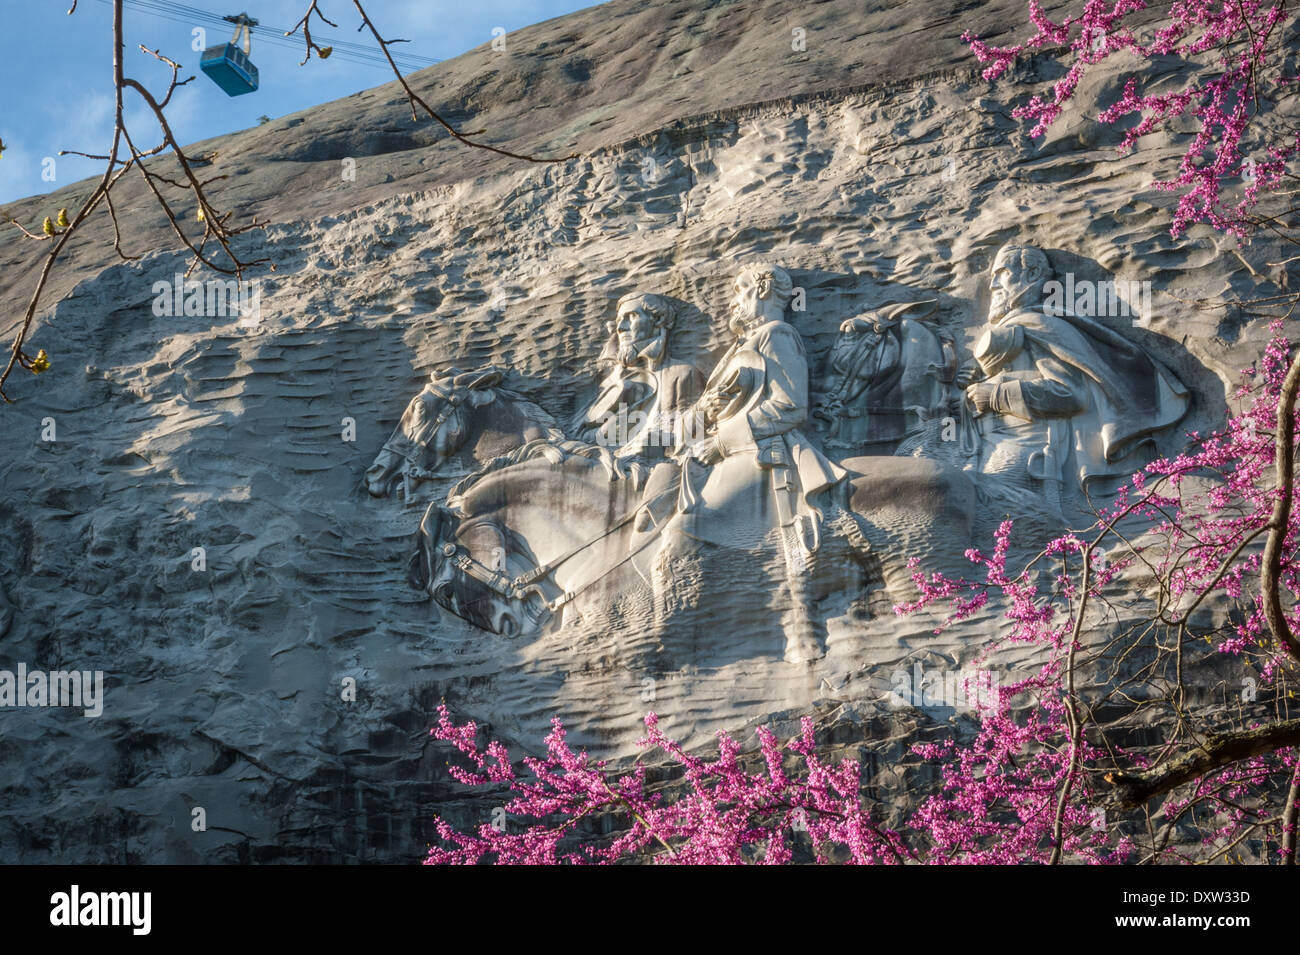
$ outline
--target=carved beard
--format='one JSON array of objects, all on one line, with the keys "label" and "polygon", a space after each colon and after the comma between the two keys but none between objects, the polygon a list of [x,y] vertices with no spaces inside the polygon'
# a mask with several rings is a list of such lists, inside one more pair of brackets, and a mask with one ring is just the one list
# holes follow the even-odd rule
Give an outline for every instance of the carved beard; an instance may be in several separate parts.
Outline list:
[{"label": "carved beard", "polygon": [[738,337],[744,337],[757,323],[757,316],[753,315],[747,316],[739,316],[733,313],[729,320],[729,329]]},{"label": "carved beard", "polygon": [[619,347],[618,357],[620,364],[628,368],[633,368],[639,365],[653,367],[662,355],[665,336],[661,333],[655,337]]},{"label": "carved beard", "polygon": [[988,319],[989,324],[996,324],[1014,312],[1017,308],[1030,294],[1035,288],[1031,285],[1022,285],[1009,292],[999,290],[1000,294],[996,293],[991,297]]}]

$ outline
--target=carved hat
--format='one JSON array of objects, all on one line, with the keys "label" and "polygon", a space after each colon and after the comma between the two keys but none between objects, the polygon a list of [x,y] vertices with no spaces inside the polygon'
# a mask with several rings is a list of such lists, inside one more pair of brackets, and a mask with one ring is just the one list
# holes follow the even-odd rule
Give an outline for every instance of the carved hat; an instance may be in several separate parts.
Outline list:
[{"label": "carved hat", "polygon": [[1004,325],[1000,324],[987,327],[973,349],[974,356],[986,374],[993,374],[1023,350],[1025,338],[1024,329],[1018,325]]}]

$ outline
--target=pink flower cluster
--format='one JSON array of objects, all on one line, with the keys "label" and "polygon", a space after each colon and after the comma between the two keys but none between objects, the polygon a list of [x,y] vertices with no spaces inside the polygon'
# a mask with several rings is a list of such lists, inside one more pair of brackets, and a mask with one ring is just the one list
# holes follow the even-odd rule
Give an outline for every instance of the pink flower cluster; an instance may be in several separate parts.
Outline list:
[{"label": "pink flower cluster", "polygon": [[[783,746],[766,727],[756,730],[763,767],[755,772],[743,768],[740,745],[726,734],[718,734],[718,757],[710,761],[690,754],[660,731],[655,713],[647,714],[642,748],[659,750],[684,771],[685,793],[670,803],[647,791],[644,766],[618,777],[606,770],[606,765],[570,748],[559,720],[554,720],[545,758],[524,757],[530,776],[521,779],[512,769],[506,750],[494,741],[479,749],[476,724],[454,725],[445,706],[439,706],[439,723],[431,732],[436,739],[452,743],[473,762],[477,772],[453,767],[452,776],[469,785],[507,784],[514,797],[503,807],[507,817],[497,826],[484,822],[473,835],[460,833],[439,817],[434,824],[445,845],[430,847],[426,864],[557,864],[607,864],[651,856],[656,862],[682,864],[783,864],[792,860],[794,843],[801,841],[816,860],[863,864],[904,861],[910,853],[896,833],[877,825],[861,800],[861,765],[849,758],[831,766],[817,756],[811,719],[804,718],[800,735]],[[616,836],[605,845],[571,838],[582,819],[614,816]]]},{"label": "pink flower cluster", "polygon": [[[1141,137],[1160,129],[1173,129],[1174,121],[1191,111],[1198,123],[1174,178],[1152,181],[1153,188],[1181,193],[1170,233],[1177,238],[1193,223],[1206,222],[1217,230],[1245,239],[1249,233],[1250,215],[1263,193],[1277,188],[1282,182],[1289,162],[1300,152],[1300,132],[1282,127],[1262,130],[1254,137],[1246,136],[1251,123],[1264,117],[1267,98],[1286,89],[1296,78],[1284,75],[1280,66],[1290,53],[1285,34],[1294,17],[1283,4],[1255,0],[1179,0],[1170,6],[1167,16],[1145,41],[1122,22],[1147,7],[1145,0],[1088,0],[1082,13],[1055,24],[1034,0],[1029,0],[1030,19],[1037,32],[1023,44],[993,48],[968,32],[963,37],[979,61],[988,64],[982,75],[989,81],[1000,77],[1028,50],[1067,47],[1074,59],[1065,75],[1053,85],[1051,97],[1035,96],[1012,114],[1035,122],[1030,136],[1043,136],[1076,93],[1089,68],[1114,55],[1127,54],[1136,59],[1179,58],[1199,64],[1209,60],[1213,66],[1199,68],[1179,90],[1160,94],[1141,93],[1137,77],[1129,78],[1120,98],[1097,116],[1103,123],[1115,123],[1130,115],[1139,119],[1124,135],[1120,152],[1130,151]],[[1234,205],[1224,195],[1240,179],[1241,196]]]}]

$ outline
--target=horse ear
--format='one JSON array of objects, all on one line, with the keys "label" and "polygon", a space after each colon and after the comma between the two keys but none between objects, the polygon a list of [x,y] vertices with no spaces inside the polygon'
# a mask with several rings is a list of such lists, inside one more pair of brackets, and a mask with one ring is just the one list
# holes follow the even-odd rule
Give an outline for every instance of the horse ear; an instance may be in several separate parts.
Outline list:
[{"label": "horse ear", "polygon": [[415,553],[409,558],[407,566],[407,581],[412,588],[419,591],[426,591],[429,584],[429,575],[422,542],[417,537]]},{"label": "horse ear", "polygon": [[491,366],[457,376],[454,383],[456,387],[466,389],[471,404],[476,407],[488,404],[495,400],[496,396],[495,388],[504,378],[503,372],[498,368]]}]

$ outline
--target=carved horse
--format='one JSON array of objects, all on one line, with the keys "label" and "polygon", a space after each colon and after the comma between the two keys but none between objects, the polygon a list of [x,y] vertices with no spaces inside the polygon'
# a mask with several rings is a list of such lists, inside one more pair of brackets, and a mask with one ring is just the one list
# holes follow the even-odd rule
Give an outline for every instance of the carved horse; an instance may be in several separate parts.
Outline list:
[{"label": "carved horse", "polygon": [[825,449],[850,454],[920,454],[946,458],[939,446],[939,423],[952,412],[953,383],[957,372],[957,353],[953,342],[920,317],[905,317],[908,311],[920,316],[935,303],[927,301],[891,306],[878,312],[844,321],[830,357],[830,373],[827,390],[812,415],[819,431],[826,435]]},{"label": "carved horse", "polygon": [[430,479],[445,462],[463,453],[479,465],[537,438],[559,437],[554,419],[537,405],[499,386],[503,376],[501,370],[490,367],[468,372],[453,369],[433,377],[409,403],[393,433],[364,475],[368,492],[374,497],[386,497],[400,477],[407,501],[418,484]]},{"label": "carved horse", "polygon": [[[650,479],[647,501],[632,480],[613,480],[601,462],[581,455],[567,455],[557,446],[540,441],[510,462],[471,477],[453,492],[446,507],[431,505],[420,525],[407,573],[411,585],[430,594],[439,605],[481,629],[508,636],[531,635],[564,621],[569,609],[605,614],[618,604],[617,625],[667,628],[669,615],[685,611],[733,626],[788,580],[783,570],[737,552],[723,551],[695,576],[697,585],[686,605],[662,600],[659,527],[670,526],[677,495],[676,482]],[[851,476],[842,498],[852,511],[841,510],[805,569],[809,606],[875,578],[897,602],[910,597],[909,554],[946,547],[957,561],[967,545],[974,501],[973,486],[963,473],[931,460],[878,456],[842,461]],[[676,465],[664,461],[655,467],[660,476],[675,471]]]}]

